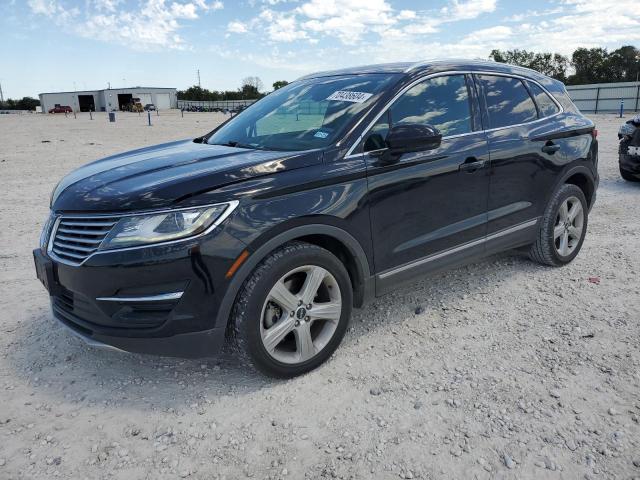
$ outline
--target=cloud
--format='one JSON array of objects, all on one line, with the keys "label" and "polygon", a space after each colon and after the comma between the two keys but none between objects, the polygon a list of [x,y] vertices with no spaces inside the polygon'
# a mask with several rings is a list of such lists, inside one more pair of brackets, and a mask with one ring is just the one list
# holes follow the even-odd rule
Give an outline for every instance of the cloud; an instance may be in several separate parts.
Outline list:
[{"label": "cloud", "polygon": [[247,31],[247,25],[239,21],[233,21],[228,23],[227,27],[227,31],[233,33],[246,33]]},{"label": "cloud", "polygon": [[279,42],[291,42],[308,38],[307,32],[300,28],[295,15],[288,13],[277,12],[269,10],[265,10],[260,17],[268,21],[268,25],[266,29],[269,38],[274,41]]},{"label": "cloud", "polygon": [[412,10],[401,10],[397,16],[398,21],[399,20],[407,20],[416,18],[416,12]]},{"label": "cloud", "polygon": [[493,42],[503,40],[511,36],[512,34],[512,29],[507,26],[496,26],[491,28],[480,29],[470,33],[464,37],[463,42],[475,43],[482,42]]},{"label": "cloud", "polygon": [[392,6],[385,0],[310,0],[297,8],[295,12],[307,20],[302,23],[302,27],[313,32],[336,36],[345,44],[355,44],[361,39],[362,35],[376,27],[393,25],[398,20],[394,18]]},{"label": "cloud", "polygon": [[453,0],[449,6],[443,7],[441,11],[442,15],[450,21],[457,21],[477,18],[481,14],[494,12],[496,8],[496,0],[468,0],[464,1],[458,0]]},{"label": "cloud", "polygon": [[70,29],[77,35],[86,38],[124,45],[137,50],[160,49],[160,48],[183,49],[187,48],[187,44],[178,33],[182,26],[182,21],[192,21],[198,19],[201,12],[221,9],[225,5],[219,0],[208,3],[204,0],[181,1],[153,0],[140,1],[136,6],[125,6],[123,0],[87,0],[86,6],[82,11],[76,7],[71,7],[61,0],[29,0],[28,5],[34,14],[46,17],[55,24]]}]

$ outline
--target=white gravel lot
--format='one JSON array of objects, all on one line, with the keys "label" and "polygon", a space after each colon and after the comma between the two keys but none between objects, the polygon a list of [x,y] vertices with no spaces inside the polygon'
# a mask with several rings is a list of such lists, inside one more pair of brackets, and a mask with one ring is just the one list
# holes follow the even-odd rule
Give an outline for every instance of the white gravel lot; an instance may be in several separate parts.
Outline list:
[{"label": "white gravel lot", "polygon": [[87,116],[0,115],[0,409],[0,479],[166,479],[307,478],[384,479],[407,478],[640,479],[640,185],[624,182],[617,172],[617,117],[594,116],[599,129],[601,183],[582,252],[571,265],[558,269],[542,267],[513,252],[419,282],[357,310],[343,344],[327,364],[306,376],[288,381],[272,381],[238,366],[231,355],[197,361],[124,354],[91,349],[58,325],[50,313],[46,292],[35,278],[31,251],[37,244],[52,188],[65,173],[84,163],[122,150],[205,133],[221,120],[222,114],[169,113],[152,118],[154,125],[148,128],[145,116],[119,114],[116,124],[107,123],[104,113],[91,122]]}]

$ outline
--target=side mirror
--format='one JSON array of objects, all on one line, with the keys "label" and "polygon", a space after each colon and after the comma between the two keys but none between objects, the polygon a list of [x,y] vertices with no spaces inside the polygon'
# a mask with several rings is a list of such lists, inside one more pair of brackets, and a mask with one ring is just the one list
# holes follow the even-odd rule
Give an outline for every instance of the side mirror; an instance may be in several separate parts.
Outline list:
[{"label": "side mirror", "polygon": [[441,145],[442,135],[438,129],[430,125],[414,124],[399,124],[391,128],[386,138],[386,143],[389,149],[390,153],[399,154],[434,149]]}]

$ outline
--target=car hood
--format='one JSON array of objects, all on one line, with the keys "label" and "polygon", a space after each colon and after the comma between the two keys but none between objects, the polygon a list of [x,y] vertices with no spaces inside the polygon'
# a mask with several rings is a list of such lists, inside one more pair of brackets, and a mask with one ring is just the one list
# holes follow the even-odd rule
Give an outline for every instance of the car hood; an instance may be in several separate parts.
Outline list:
[{"label": "car hood", "polygon": [[321,152],[290,152],[255,150],[197,143],[189,139],[140,149],[112,156],[84,165],[63,178],[53,192],[51,206],[54,211],[122,211],[152,209],[170,207],[182,199],[251,178],[307,166],[322,162]]}]

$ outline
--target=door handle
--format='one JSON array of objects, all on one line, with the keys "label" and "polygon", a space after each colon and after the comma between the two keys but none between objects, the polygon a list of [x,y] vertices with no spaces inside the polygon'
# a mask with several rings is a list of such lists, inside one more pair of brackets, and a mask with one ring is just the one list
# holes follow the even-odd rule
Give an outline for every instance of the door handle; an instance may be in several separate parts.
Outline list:
[{"label": "door handle", "polygon": [[542,148],[542,152],[546,153],[550,155],[551,155],[560,150],[561,146],[553,143],[554,142],[548,141]]},{"label": "door handle", "polygon": [[472,173],[484,167],[486,163],[486,160],[479,160],[474,157],[470,157],[465,160],[466,161],[459,166],[459,171],[463,171],[468,173]]}]

